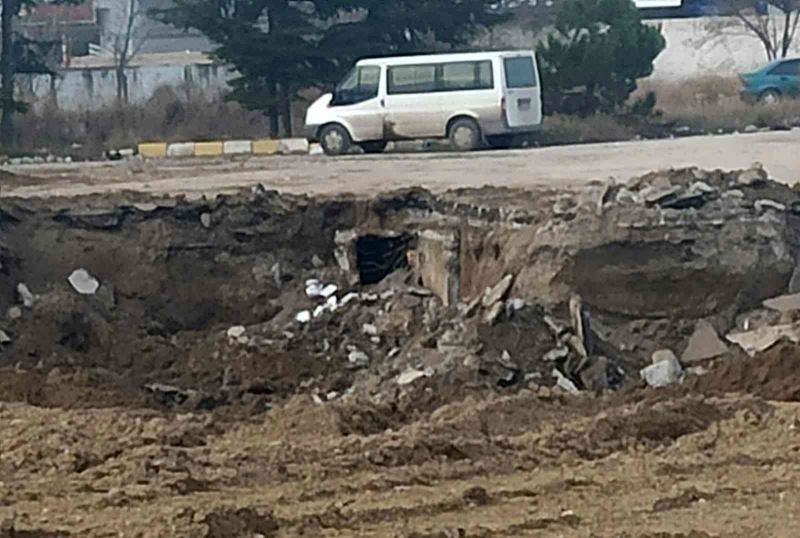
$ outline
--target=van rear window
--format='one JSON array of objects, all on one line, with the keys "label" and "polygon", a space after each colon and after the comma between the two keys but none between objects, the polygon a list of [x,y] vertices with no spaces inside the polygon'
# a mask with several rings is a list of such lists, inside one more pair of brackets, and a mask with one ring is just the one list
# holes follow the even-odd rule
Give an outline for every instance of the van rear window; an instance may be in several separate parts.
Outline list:
[{"label": "van rear window", "polygon": [[516,88],[531,88],[537,86],[537,78],[532,57],[526,55],[525,57],[509,58],[504,59],[504,63],[506,79],[506,87],[511,89]]}]

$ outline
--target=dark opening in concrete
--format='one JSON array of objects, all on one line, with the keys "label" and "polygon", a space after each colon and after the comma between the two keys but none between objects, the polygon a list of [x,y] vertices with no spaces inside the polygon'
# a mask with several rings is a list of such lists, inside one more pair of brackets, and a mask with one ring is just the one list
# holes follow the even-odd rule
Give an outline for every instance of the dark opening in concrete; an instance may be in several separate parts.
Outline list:
[{"label": "dark opening in concrete", "polygon": [[412,237],[406,233],[389,235],[376,235],[372,234],[359,237],[356,242],[357,267],[361,284],[365,285],[378,283],[395,270],[407,266],[406,254]]}]

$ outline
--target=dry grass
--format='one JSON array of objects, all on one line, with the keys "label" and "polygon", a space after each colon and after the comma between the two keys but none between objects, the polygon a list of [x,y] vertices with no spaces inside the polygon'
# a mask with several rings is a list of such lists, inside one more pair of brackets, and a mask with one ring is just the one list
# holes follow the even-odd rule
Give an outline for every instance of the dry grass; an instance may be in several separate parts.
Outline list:
[{"label": "dry grass", "polygon": [[45,106],[38,111],[17,117],[17,152],[24,154],[51,152],[83,157],[97,157],[106,149],[136,146],[138,142],[150,140],[167,141],[195,141],[261,137],[270,135],[268,121],[262,114],[244,109],[237,104],[221,101],[210,101],[201,95],[189,101],[181,98],[170,88],[165,87],[156,91],[152,98],[144,105],[137,106],[109,107],[93,111],[77,112],[68,112]]},{"label": "dry grass", "polygon": [[800,99],[787,99],[777,104],[771,105],[746,103],[740,97],[741,84],[737,78],[707,77],[678,83],[659,83],[645,82],[639,91],[654,91],[657,97],[657,109],[661,112],[664,121],[679,126],[688,126],[693,130],[713,133],[741,130],[751,125],[758,127],[780,128],[800,125]]},{"label": "dry grass", "polygon": [[633,139],[638,133],[636,129],[622,123],[619,119],[609,115],[597,114],[597,115],[581,118],[575,116],[555,115],[546,118],[539,139],[542,144],[549,145],[558,145],[578,143],[608,142]]}]

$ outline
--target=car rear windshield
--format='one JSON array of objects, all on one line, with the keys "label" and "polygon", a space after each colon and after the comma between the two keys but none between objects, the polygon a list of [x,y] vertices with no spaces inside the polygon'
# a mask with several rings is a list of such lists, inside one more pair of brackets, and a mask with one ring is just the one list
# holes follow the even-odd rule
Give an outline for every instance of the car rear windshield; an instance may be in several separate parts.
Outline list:
[{"label": "car rear windshield", "polygon": [[524,57],[508,58],[504,59],[504,63],[507,88],[531,88],[537,86],[537,78],[532,57],[526,56]]}]

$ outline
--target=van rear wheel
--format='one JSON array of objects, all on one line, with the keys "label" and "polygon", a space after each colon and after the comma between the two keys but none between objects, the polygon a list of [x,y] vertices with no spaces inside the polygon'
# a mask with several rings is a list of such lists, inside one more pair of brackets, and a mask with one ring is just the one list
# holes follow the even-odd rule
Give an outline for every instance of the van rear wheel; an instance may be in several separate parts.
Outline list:
[{"label": "van rear wheel", "polygon": [[479,147],[481,139],[480,129],[478,125],[474,120],[467,118],[455,120],[450,127],[448,135],[452,149],[459,151],[471,151]]},{"label": "van rear wheel", "polygon": [[321,131],[319,138],[322,147],[326,155],[332,156],[341,155],[347,153],[352,145],[352,141],[348,131],[343,126],[336,124],[326,125]]}]

